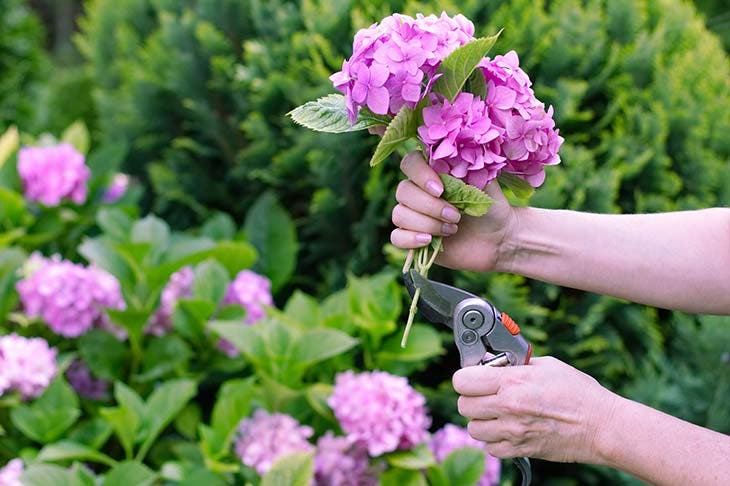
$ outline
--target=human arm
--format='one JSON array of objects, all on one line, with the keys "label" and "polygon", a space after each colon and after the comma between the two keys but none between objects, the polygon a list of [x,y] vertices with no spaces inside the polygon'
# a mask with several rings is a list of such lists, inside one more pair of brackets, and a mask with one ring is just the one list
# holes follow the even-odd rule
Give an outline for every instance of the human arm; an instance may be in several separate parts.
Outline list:
[{"label": "human arm", "polygon": [[528,366],[496,368],[485,366],[468,367],[458,371],[453,378],[454,389],[462,395],[459,399],[459,412],[470,420],[468,430],[473,437],[486,442],[490,453],[497,457],[531,457],[563,462],[578,462],[609,466],[624,471],[652,484],[667,485],[701,484],[706,485],[726,484],[730,474],[730,437],[686,422],[617,395],[604,388],[589,376],[551,357],[534,358]]},{"label": "human arm", "polygon": [[393,222],[398,227],[391,235],[392,243],[402,248],[418,247],[427,243],[416,239],[418,235],[428,233],[448,236],[444,241],[445,251],[437,262],[448,267],[482,271],[497,271],[514,273],[564,286],[610,295],[657,307],[700,313],[730,314],[730,208],[723,208],[654,214],[620,215],[596,214],[573,211],[530,208],[511,208],[495,182],[487,185],[487,191],[496,201],[485,216],[480,218],[462,217],[458,224],[458,232],[446,232],[442,225],[449,221],[440,213],[448,204],[429,193],[427,184],[440,180],[419,153],[411,153],[403,160],[402,169],[410,179],[400,185],[396,195],[399,203],[393,210]]}]

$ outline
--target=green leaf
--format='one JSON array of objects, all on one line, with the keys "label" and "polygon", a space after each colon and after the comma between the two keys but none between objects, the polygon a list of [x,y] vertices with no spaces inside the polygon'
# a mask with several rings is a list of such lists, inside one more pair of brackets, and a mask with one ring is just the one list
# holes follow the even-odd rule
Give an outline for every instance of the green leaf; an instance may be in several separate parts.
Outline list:
[{"label": "green leaf", "polygon": [[11,155],[19,149],[19,134],[17,128],[14,126],[10,126],[0,138],[0,167],[4,165],[4,164]]},{"label": "green leaf", "polygon": [[173,311],[172,320],[173,326],[175,330],[185,337],[200,344],[205,341],[205,330],[207,322],[215,312],[217,305],[213,302],[205,300],[181,299],[176,304]]},{"label": "green leaf", "polygon": [[4,322],[8,313],[15,308],[18,297],[15,285],[19,277],[16,272],[25,261],[27,256],[25,252],[17,248],[5,248],[0,250],[0,322]]},{"label": "green leaf", "polygon": [[424,362],[445,352],[439,333],[432,325],[416,324],[412,326],[407,347],[403,349],[400,344],[401,340],[401,336],[395,335],[388,338],[384,343],[381,349],[376,355],[376,362],[383,365],[391,361],[414,362]]},{"label": "green leaf", "polygon": [[[418,470],[427,468],[436,464],[433,454],[427,446],[423,444],[421,444],[412,449],[403,451],[397,451],[386,455],[385,457],[389,464],[401,468]],[[457,484],[461,483],[453,483]]]},{"label": "green leaf", "polygon": [[[380,486],[429,486],[423,474],[418,470],[395,468],[391,468],[380,475]],[[453,483],[454,486],[459,483]]]},{"label": "green leaf", "polygon": [[316,363],[320,362],[347,351],[357,344],[358,340],[343,332],[333,329],[319,329],[305,332],[297,342],[292,355],[297,364],[303,367],[308,367]]},{"label": "green leaf", "polygon": [[158,338],[151,338],[144,351],[142,361],[142,372],[133,378],[141,383],[157,380],[178,369],[185,369],[188,362],[193,355],[191,348],[185,341],[178,336],[173,334],[169,334]]},{"label": "green leaf", "polygon": [[504,172],[501,172],[498,177],[498,182],[504,187],[508,189],[520,200],[528,200],[534,193],[534,188],[526,181],[516,175]]},{"label": "green leaf", "polygon": [[143,331],[147,324],[151,315],[151,310],[142,310],[128,309],[124,310],[106,309],[106,312],[111,322],[120,326],[127,330],[130,335],[139,338],[142,336]]},{"label": "green leaf", "polygon": [[118,380],[115,384],[114,396],[117,402],[121,407],[132,411],[134,415],[141,419],[145,413],[145,407],[144,402],[140,396],[131,388],[122,382]]},{"label": "green leaf", "polygon": [[62,441],[47,445],[40,450],[35,460],[43,462],[71,461],[73,460],[97,462],[111,467],[115,465],[116,461],[110,457],[86,445],[71,441]]},{"label": "green leaf", "polygon": [[152,445],[162,431],[186,405],[195,395],[197,391],[197,384],[191,379],[177,379],[165,382],[157,387],[155,389],[147,400],[145,407],[145,412],[141,430],[142,445],[137,455],[137,460],[143,460]]},{"label": "green leaf", "polygon": [[128,348],[114,336],[108,332],[97,329],[93,329],[83,335],[77,340],[78,344],[79,354],[95,376],[99,378],[111,381],[122,379],[125,367],[129,358]]},{"label": "green leaf", "polygon": [[10,417],[13,425],[25,435],[36,442],[47,443],[55,441],[69,428],[73,425],[81,414],[78,397],[63,378],[59,376],[51,384],[40,397],[31,403],[19,406],[11,410]]},{"label": "green leaf", "polygon": [[133,454],[133,449],[137,431],[140,421],[140,417],[131,409],[123,407],[108,407],[99,409],[99,414],[114,430],[125,452],[127,458],[131,458]]},{"label": "green leaf", "polygon": [[464,85],[467,80],[478,64],[487,54],[496,41],[500,33],[496,35],[477,39],[458,48],[448,55],[441,64],[438,71],[442,75],[436,82],[433,89],[434,91],[443,95],[451,101],[453,101]]},{"label": "green leaf", "polygon": [[[262,326],[248,326],[239,321],[214,321],[209,324],[209,328],[215,332],[221,337],[229,341],[251,361],[254,365],[261,365],[267,362],[269,354],[266,344],[258,329]],[[265,325],[268,323],[258,323]]]},{"label": "green leaf", "polygon": [[148,243],[155,247],[166,247],[169,241],[170,231],[168,224],[163,220],[152,215],[148,215],[134,224],[131,230],[131,241],[135,243]]},{"label": "green leaf", "polygon": [[487,89],[486,80],[481,70],[477,70],[475,69],[468,78],[464,87],[464,91],[471,93],[479,97],[483,100],[486,100],[487,96]]},{"label": "green leaf", "polygon": [[209,259],[197,265],[195,269],[195,277],[193,285],[193,296],[195,299],[206,300],[217,304],[223,299],[229,282],[228,272],[220,263],[213,259]]},{"label": "green leaf", "polygon": [[484,215],[494,201],[491,197],[477,187],[467,184],[461,180],[446,174],[439,174],[444,186],[443,198],[465,214],[478,217]]},{"label": "green leaf", "polygon": [[154,484],[157,479],[157,475],[145,465],[135,461],[128,461],[119,464],[110,470],[101,486],[127,486],[131,485],[140,486],[146,486]]},{"label": "green leaf", "polygon": [[123,211],[117,208],[100,208],[96,215],[96,222],[103,232],[117,242],[124,242],[129,240],[129,236],[133,223],[130,217]]},{"label": "green leaf", "polygon": [[109,423],[99,416],[79,422],[67,436],[69,440],[86,445],[98,451],[106,443],[113,431]]},{"label": "green leaf", "polygon": [[321,416],[334,423],[337,422],[330,407],[327,402],[333,391],[333,387],[331,384],[323,383],[316,383],[306,388],[305,398],[314,411],[315,411]]},{"label": "green leaf", "polygon": [[201,226],[201,235],[216,240],[233,240],[236,232],[236,225],[232,218],[228,214],[221,212],[217,212]]},{"label": "green leaf", "polygon": [[77,473],[71,470],[57,465],[49,464],[30,464],[24,471],[20,478],[20,482],[26,486],[86,486],[86,483],[79,477]]},{"label": "green leaf", "polygon": [[276,292],[288,281],[295,270],[298,245],[295,227],[288,212],[280,205],[273,192],[269,191],[260,196],[250,209],[246,217],[245,230],[249,240],[256,249],[260,258],[254,267],[256,271],[265,275],[271,280],[272,291]]},{"label": "green leaf", "polygon": [[296,289],[285,305],[284,312],[287,317],[310,328],[314,328],[320,325],[321,321],[318,301],[310,296],[299,290]]},{"label": "green leaf", "polygon": [[114,142],[108,142],[91,152],[87,159],[87,163],[92,175],[93,185],[97,185],[106,184],[110,176],[118,170],[127,154],[128,150],[128,145],[124,142],[116,141]]},{"label": "green leaf", "polygon": [[450,484],[468,485],[476,485],[483,474],[485,470],[485,456],[484,452],[475,447],[463,447],[453,451],[444,459],[442,466]]},{"label": "green leaf", "polygon": [[381,163],[402,144],[411,138],[417,136],[417,130],[418,118],[416,112],[404,105],[393,120],[388,125],[385,132],[378,145],[370,161],[370,166],[373,167]]},{"label": "green leaf", "polygon": [[375,126],[384,126],[390,122],[390,117],[386,115],[377,115],[365,109],[361,110],[355,124],[351,125],[348,116],[344,96],[340,94],[330,94],[315,101],[307,102],[288,113],[294,122],[307,128],[317,131],[331,133],[339,133],[356,131],[365,129]]},{"label": "green leaf", "polygon": [[33,222],[33,218],[28,209],[27,204],[22,195],[14,191],[0,187],[0,227],[4,227],[8,229],[13,229],[28,226]]},{"label": "green leaf", "polygon": [[209,444],[210,452],[217,458],[226,453],[235,434],[240,421],[250,413],[252,399],[257,395],[253,378],[228,380],[220,389],[211,417],[211,429],[214,434],[213,443]]},{"label": "green leaf", "polygon": [[95,238],[91,239],[86,239],[78,248],[79,253],[89,262],[109,272],[120,280],[122,283],[134,281],[134,273],[125,260],[112,247],[109,243],[100,238]]},{"label": "green leaf", "polygon": [[313,453],[293,453],[285,456],[275,462],[270,470],[262,476],[261,486],[279,486],[283,485],[292,486],[309,486],[313,478]]},{"label": "green leaf", "polygon": [[75,122],[65,129],[61,137],[61,141],[71,143],[80,153],[85,154],[87,153],[90,144],[89,139],[89,132],[84,122],[79,120]]}]

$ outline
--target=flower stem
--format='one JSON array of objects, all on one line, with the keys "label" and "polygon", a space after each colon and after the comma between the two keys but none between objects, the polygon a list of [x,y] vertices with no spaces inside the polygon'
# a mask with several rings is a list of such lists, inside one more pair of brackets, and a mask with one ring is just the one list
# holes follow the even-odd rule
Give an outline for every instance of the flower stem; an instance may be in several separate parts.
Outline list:
[{"label": "flower stem", "polygon": [[[404,266],[404,274],[410,266],[412,260],[415,260],[415,270],[426,279],[429,270],[434,263],[437,256],[442,250],[442,237],[436,237],[433,241],[432,245],[420,248],[416,252],[415,259],[413,256],[413,250],[410,250]],[[405,348],[408,338],[417,310],[417,304],[420,297],[421,289],[417,288],[414,293],[410,307],[408,318],[401,343],[401,347]],[[430,254],[431,247],[433,247],[433,253]]]}]

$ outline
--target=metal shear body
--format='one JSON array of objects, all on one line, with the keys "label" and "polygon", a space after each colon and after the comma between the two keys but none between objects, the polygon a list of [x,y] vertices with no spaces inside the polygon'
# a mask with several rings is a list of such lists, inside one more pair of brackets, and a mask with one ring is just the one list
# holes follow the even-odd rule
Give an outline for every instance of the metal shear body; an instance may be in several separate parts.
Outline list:
[{"label": "metal shear body", "polygon": [[[414,270],[403,274],[405,285],[411,297],[420,289],[420,297],[417,305],[419,310],[425,318],[432,322],[445,325],[453,330],[454,340],[459,351],[462,367],[479,365],[496,366],[511,366],[528,364],[532,350],[531,346],[520,333],[519,327],[507,314],[501,313],[488,301],[458,288],[427,279]],[[522,475],[522,486],[528,486],[531,482],[531,466],[528,458],[513,458]]]}]

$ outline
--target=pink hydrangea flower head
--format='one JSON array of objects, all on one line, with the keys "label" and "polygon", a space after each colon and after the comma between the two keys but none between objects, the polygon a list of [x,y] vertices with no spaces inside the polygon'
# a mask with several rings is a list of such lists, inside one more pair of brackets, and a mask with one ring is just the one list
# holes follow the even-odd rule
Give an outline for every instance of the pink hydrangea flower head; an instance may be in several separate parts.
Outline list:
[{"label": "pink hydrangea flower head", "polygon": [[88,267],[63,260],[58,256],[47,259],[35,253],[29,260],[24,278],[16,285],[24,311],[28,316],[42,318],[55,333],[68,337],[77,337],[96,325],[100,327],[110,327],[104,309],[124,309],[126,305],[121,294],[120,284],[115,277],[103,270],[92,266]]},{"label": "pink hydrangea flower head", "polygon": [[313,428],[301,425],[289,415],[277,413],[270,414],[264,410],[258,408],[250,418],[242,420],[239,426],[238,437],[234,446],[235,451],[245,465],[255,469],[261,475],[265,474],[271,467],[274,462],[285,455],[297,452],[311,452],[315,447],[307,441],[313,434]]},{"label": "pink hydrangea flower head", "polygon": [[114,175],[110,184],[105,191],[102,197],[102,202],[109,204],[115,203],[125,195],[129,187],[130,181],[130,177],[126,174],[118,173]]},{"label": "pink hydrangea flower head", "polygon": [[97,379],[92,376],[91,371],[83,361],[77,359],[72,362],[66,372],[66,377],[69,383],[76,392],[83,397],[92,400],[105,400],[109,395],[109,391],[110,383],[104,380]]},{"label": "pink hydrangea flower head", "polygon": [[87,183],[91,173],[85,163],[84,156],[68,143],[62,143],[56,146],[44,147],[24,147],[19,151],[17,169],[23,185],[26,199],[39,202],[47,206],[58,206],[63,199],[69,199],[78,204],[83,204],[87,196]]},{"label": "pink hydrangea flower head", "polygon": [[452,103],[440,96],[432,95],[432,105],[423,109],[424,124],[418,128],[419,137],[426,147],[431,166],[439,173],[449,174],[481,189],[496,177],[505,165],[505,158],[500,153],[500,142],[504,133],[504,129],[493,124],[489,115],[487,103],[479,97],[467,92],[463,92],[458,94]]},{"label": "pink hydrangea flower head", "polygon": [[544,166],[560,163],[558,152],[563,140],[555,126],[552,106],[546,112],[544,104],[537,99],[531,87],[531,82],[528,76],[519,66],[519,58],[513,50],[503,56],[499,55],[492,60],[484,58],[479,65],[487,83],[489,115],[496,126],[504,129],[504,136],[501,142],[501,154],[505,159],[504,171],[520,176],[534,187],[540,186],[545,180]]},{"label": "pink hydrangea flower head", "polygon": [[495,486],[499,483],[501,468],[500,460],[490,455],[487,450],[486,444],[471,437],[466,429],[452,424],[447,424],[433,435],[428,444],[437,462],[442,462],[450,453],[456,449],[466,447],[474,447],[484,452],[485,456],[485,471],[477,486]]},{"label": "pink hydrangea flower head", "polygon": [[145,331],[146,333],[158,336],[162,336],[172,329],[172,317],[175,305],[178,300],[191,297],[192,295],[194,279],[194,272],[191,266],[186,266],[171,275],[168,282],[163,289],[161,294],[159,307],[150,319]]},{"label": "pink hydrangea flower head", "polygon": [[356,33],[353,44],[353,55],[343,62],[341,71],[334,73],[330,78],[335,88],[344,94],[350,120],[354,124],[361,108],[366,107],[375,113],[395,115],[404,104],[412,108],[427,94],[443,59],[460,46],[473,40],[474,25],[462,15],[451,18],[445,12],[440,17],[419,15],[415,18],[400,14],[395,14]]},{"label": "pink hydrangea flower head", "polygon": [[24,471],[23,460],[16,458],[11,460],[2,468],[0,468],[0,486],[23,486],[23,483],[21,483],[20,478]]},{"label": "pink hydrangea flower head", "polygon": [[50,348],[44,338],[26,338],[15,334],[11,334],[0,337],[0,396],[5,390],[18,391],[24,399],[34,398],[42,394],[54,378],[57,372],[56,357],[57,352],[55,348]]},{"label": "pink hydrangea flower head", "polygon": [[237,274],[233,282],[230,283],[224,298],[224,304],[228,305],[233,304],[241,305],[246,311],[246,323],[251,324],[263,319],[266,315],[265,308],[273,306],[273,299],[271,291],[271,283],[269,279],[250,270],[243,270]]},{"label": "pink hydrangea flower head", "polygon": [[370,470],[368,452],[362,443],[354,442],[348,437],[336,437],[329,431],[317,441],[317,450],[314,461],[315,479],[316,486],[376,486],[378,483],[376,475]]},{"label": "pink hydrangea flower head", "polygon": [[371,456],[376,456],[399,449],[407,449],[425,441],[428,436],[427,430],[431,422],[425,407],[425,398],[410,386],[406,378],[392,375],[381,371],[365,372],[357,374],[351,371],[346,371],[337,375],[333,392],[328,401],[342,429],[352,441],[364,444]]}]

